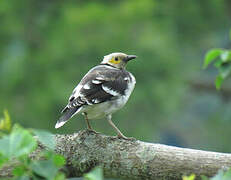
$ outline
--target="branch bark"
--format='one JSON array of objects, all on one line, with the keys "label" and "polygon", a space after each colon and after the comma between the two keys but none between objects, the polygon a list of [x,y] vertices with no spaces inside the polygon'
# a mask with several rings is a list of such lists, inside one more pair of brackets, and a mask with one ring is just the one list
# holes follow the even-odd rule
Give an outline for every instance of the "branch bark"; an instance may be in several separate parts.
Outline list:
[{"label": "branch bark", "polygon": [[[56,148],[56,152],[65,156],[68,161],[64,170],[68,177],[78,177],[89,171],[95,166],[100,165],[103,169],[105,177],[124,179],[140,179],[138,180],[147,179],[158,180],[162,179],[169,180],[178,180],[182,179],[182,175],[188,175],[192,173],[196,174],[199,180],[200,175],[211,176],[215,175],[219,169],[228,170],[231,166],[231,154],[220,153],[174,147],[165,145],[148,143],[136,140],[132,141],[120,139],[100,134],[96,134],[90,131],[85,130],[75,134],[67,135],[56,135],[55,138],[57,143]],[[36,152],[39,152],[44,147],[40,145],[32,157],[36,157]],[[4,171],[0,171],[0,177],[10,175]]]},{"label": "branch bark", "polygon": [[201,175],[212,176],[216,174],[219,169],[226,170],[231,167],[231,154],[220,153],[174,147],[158,144],[154,144],[133,140],[135,141],[130,141],[107,136],[87,131],[82,131],[72,135],[57,135],[56,137],[57,145],[56,152],[62,154],[67,158],[67,168],[68,176],[71,177],[81,176],[97,165],[103,166],[105,177],[111,177],[125,179],[148,179],[157,180],[161,179],[170,180],[175,180],[182,179],[182,175],[188,175],[194,172],[198,177]]}]

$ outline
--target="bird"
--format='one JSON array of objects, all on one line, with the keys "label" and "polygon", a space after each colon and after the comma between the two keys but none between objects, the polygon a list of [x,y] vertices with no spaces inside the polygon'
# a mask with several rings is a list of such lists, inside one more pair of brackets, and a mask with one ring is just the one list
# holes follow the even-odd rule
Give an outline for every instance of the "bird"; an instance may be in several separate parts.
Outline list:
[{"label": "bird", "polygon": [[135,55],[129,55],[120,52],[116,52],[105,56],[104,57],[100,64],[96,66],[89,70],[87,74],[83,77],[79,83],[74,89],[70,97],[69,98],[68,103],[65,107],[61,112],[62,114],[55,126],[56,129],[62,126],[72,117],[77,114],[82,114],[85,118],[88,130],[94,131],[90,125],[89,120],[93,119],[97,119],[106,118],[111,126],[115,129],[118,138],[129,139],[125,136],[121,132],[112,121],[112,114],[122,108],[127,102],[136,84],[136,80],[132,73],[128,72],[125,68],[128,62],[138,57]]}]

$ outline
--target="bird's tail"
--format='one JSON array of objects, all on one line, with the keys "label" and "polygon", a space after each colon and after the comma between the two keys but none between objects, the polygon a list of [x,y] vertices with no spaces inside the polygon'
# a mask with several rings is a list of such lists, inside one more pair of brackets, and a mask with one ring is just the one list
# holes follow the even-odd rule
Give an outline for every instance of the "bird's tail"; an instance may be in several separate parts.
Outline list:
[{"label": "bird's tail", "polygon": [[65,107],[62,112],[62,115],[57,122],[55,126],[56,129],[61,127],[62,126],[73,116],[80,111],[81,107],[75,107],[73,108]]}]

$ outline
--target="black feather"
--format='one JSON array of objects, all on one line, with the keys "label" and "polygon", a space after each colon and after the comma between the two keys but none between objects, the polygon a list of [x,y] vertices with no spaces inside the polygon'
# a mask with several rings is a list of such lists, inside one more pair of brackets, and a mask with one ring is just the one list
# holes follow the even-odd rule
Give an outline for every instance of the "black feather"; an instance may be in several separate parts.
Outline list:
[{"label": "black feather", "polygon": [[80,107],[76,107],[72,108],[65,107],[63,111],[63,114],[62,115],[57,122],[56,125],[62,123],[63,123],[63,124],[71,118],[76,112]]}]

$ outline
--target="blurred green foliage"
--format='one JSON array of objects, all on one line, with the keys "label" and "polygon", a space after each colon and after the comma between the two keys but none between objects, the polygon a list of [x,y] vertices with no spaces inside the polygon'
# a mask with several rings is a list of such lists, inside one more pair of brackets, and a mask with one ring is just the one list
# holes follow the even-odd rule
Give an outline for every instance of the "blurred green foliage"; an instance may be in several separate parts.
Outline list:
[{"label": "blurred green foliage", "polygon": [[[204,180],[230,180],[231,178],[231,169],[227,171],[223,171],[221,170],[213,177],[209,178],[205,176],[202,176],[201,179]],[[195,180],[196,178],[195,174],[193,174],[189,176],[183,176],[183,180]]]},{"label": "blurred green foliage", "polygon": [[182,179],[185,180],[195,180],[196,177],[195,174],[193,174],[189,176],[183,176]]},{"label": "blurred green foliage", "polygon": [[[38,139],[36,140],[30,131],[21,127],[17,125],[14,125],[12,130],[9,135],[5,134],[0,140],[0,168],[4,168],[8,166],[14,165],[12,172],[13,177],[9,179],[17,180],[21,179],[26,180],[32,179],[33,180],[45,179],[50,180],[64,180],[65,176],[63,172],[59,172],[59,169],[65,165],[65,160],[63,156],[54,153],[53,149],[43,150],[36,155],[33,160],[29,156],[37,147],[37,140],[38,140],[43,144],[45,144],[44,141],[45,138],[41,138],[40,134],[44,134],[44,131],[41,132],[37,129],[35,135],[36,133]],[[53,135],[47,132],[46,133],[46,139],[52,139]]]},{"label": "blurred green foliage", "polygon": [[215,83],[217,89],[220,89],[222,84],[224,80],[225,79],[230,75],[231,69],[231,50],[223,49],[213,49],[208,52],[207,53],[204,62],[204,68],[207,68],[208,65],[214,61],[214,66],[218,69],[219,73],[216,78]]},{"label": "blurred green foliage", "polygon": [[202,180],[230,180],[231,178],[231,169],[227,171],[222,171],[220,170],[214,177],[210,178],[204,176],[203,175]]},{"label": "blurred green foliage", "polygon": [[9,133],[11,131],[12,127],[11,119],[9,114],[7,110],[6,109],[2,112],[4,113],[4,117],[2,118],[0,118],[0,137],[5,133]]},{"label": "blurred green foliage", "polygon": [[[59,116],[60,110],[66,105],[69,95],[85,73],[92,67],[98,64],[106,54],[119,51],[129,54],[134,54],[138,56],[137,60],[128,65],[128,70],[134,74],[137,80],[137,85],[127,105],[113,116],[114,121],[126,136],[133,136],[142,140],[157,142],[180,146],[223,151],[231,151],[230,136],[231,115],[230,111],[231,103],[222,99],[222,94],[208,90],[203,90],[192,88],[191,81],[211,82],[217,72],[210,68],[203,72],[201,66],[204,54],[209,49],[216,47],[227,48],[228,42],[227,33],[231,26],[230,17],[230,0],[206,0],[202,1],[162,0],[90,1],[71,0],[67,1],[23,0],[1,0],[0,5],[0,17],[1,21],[0,36],[0,109],[7,108],[11,114],[12,119],[26,127],[47,129],[57,133],[71,133],[86,127],[81,115],[75,117],[61,129],[54,130],[54,125]],[[103,121],[92,121],[94,129],[103,133],[113,135],[113,131],[107,123]]]},{"label": "blurred green foliage", "polygon": [[[11,128],[11,120],[7,110],[4,110],[4,118],[1,119],[0,124],[0,130],[1,134],[0,141],[0,170],[13,165],[12,174],[13,177],[7,179],[20,180],[38,180],[42,179],[51,180],[62,180],[66,179],[65,173],[59,171],[66,163],[65,158],[61,155],[54,153],[55,146],[55,142],[54,135],[45,130],[31,129],[26,129],[16,124]],[[96,167],[88,173],[84,174],[84,179],[89,180],[103,180],[103,172],[101,167]],[[39,152],[33,158],[33,153],[36,149],[38,145],[38,141],[47,148]]]},{"label": "blurred green foliage", "polygon": [[103,176],[103,171],[101,167],[96,167],[93,169],[88,173],[84,175],[84,180],[103,180],[104,179]]}]

